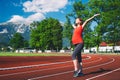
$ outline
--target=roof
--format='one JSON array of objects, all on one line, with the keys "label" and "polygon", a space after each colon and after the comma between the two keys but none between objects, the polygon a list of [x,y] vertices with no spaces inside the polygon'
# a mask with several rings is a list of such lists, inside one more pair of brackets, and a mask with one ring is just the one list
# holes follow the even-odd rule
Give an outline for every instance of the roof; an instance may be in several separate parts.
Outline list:
[{"label": "roof", "polygon": [[107,46],[107,43],[106,42],[102,42],[101,41],[100,46]]}]

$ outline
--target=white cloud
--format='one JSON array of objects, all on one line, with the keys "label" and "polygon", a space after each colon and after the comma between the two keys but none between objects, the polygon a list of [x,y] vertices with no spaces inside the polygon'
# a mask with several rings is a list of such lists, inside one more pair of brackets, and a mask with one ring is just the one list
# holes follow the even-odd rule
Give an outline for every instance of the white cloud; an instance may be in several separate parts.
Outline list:
[{"label": "white cloud", "polygon": [[[35,13],[31,15],[26,18],[23,17],[19,15],[13,15],[12,18],[7,22],[18,22],[28,24],[32,23],[34,21],[40,21],[44,19],[45,17],[45,15],[43,14],[50,12],[56,12],[60,10],[61,9],[66,8],[64,7],[68,4],[68,0],[34,0],[30,1],[27,1],[23,3],[21,0],[20,3],[21,5],[22,3],[24,12],[35,12]],[[61,13],[64,13],[62,10]],[[17,4],[13,4],[16,5],[17,7]]]},{"label": "white cloud", "polygon": [[12,18],[7,22],[24,22],[25,21],[25,17],[24,19],[23,17],[18,15],[16,15],[12,16]]},{"label": "white cloud", "polygon": [[60,1],[56,0],[34,0],[32,1],[27,1],[24,3],[23,4],[24,8],[22,9],[26,12],[37,12],[41,13],[54,12],[59,11],[59,9],[63,8],[67,5],[68,1],[69,0],[58,0]]},{"label": "white cloud", "polygon": [[35,14],[28,16],[30,17],[25,18],[21,16],[17,15],[15,15],[7,22],[12,22],[17,23],[15,22],[20,23],[29,24],[33,22],[34,21],[40,21],[44,19],[45,18],[43,14],[39,13],[35,13]]},{"label": "white cloud", "polygon": [[30,15],[27,19],[26,17],[26,22],[29,24],[33,22],[34,21],[40,21],[44,19],[45,19],[44,15],[40,13],[36,13],[32,15]]}]

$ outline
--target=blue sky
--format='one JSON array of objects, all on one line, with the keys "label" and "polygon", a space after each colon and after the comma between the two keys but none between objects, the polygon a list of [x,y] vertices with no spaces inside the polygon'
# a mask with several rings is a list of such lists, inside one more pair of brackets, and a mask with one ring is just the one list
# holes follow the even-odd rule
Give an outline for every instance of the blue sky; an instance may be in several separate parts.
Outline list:
[{"label": "blue sky", "polygon": [[[34,21],[40,21],[46,18],[47,17],[52,17],[57,19],[61,22],[65,22],[65,15],[71,12],[72,10],[72,5],[75,0],[0,0],[0,23],[7,22],[18,22],[25,23],[29,24]],[[83,3],[87,2],[89,0],[82,0]]]}]

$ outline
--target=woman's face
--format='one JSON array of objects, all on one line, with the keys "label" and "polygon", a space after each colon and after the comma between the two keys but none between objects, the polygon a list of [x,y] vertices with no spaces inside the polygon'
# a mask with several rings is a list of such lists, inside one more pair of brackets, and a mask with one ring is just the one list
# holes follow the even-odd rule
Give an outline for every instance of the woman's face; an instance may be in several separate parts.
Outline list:
[{"label": "woman's face", "polygon": [[82,23],[82,22],[78,17],[76,20],[76,25],[81,25]]},{"label": "woman's face", "polygon": [[78,17],[76,20],[76,23],[81,23],[81,21]]}]

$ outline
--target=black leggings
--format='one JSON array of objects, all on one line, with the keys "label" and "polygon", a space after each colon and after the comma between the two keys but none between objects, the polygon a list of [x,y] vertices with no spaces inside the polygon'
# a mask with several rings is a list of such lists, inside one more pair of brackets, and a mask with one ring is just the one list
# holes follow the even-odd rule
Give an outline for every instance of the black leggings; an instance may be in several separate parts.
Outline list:
[{"label": "black leggings", "polygon": [[78,43],[80,44],[76,44],[75,47],[75,48],[72,55],[72,60],[75,60],[77,58],[79,63],[82,62],[81,51],[83,48],[84,44],[82,43]]}]

